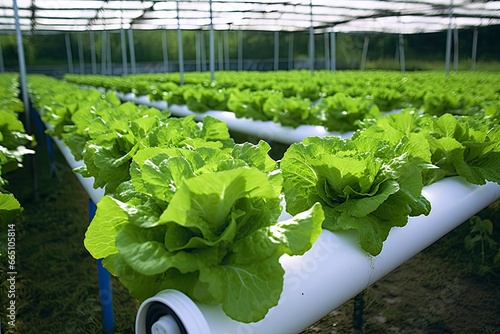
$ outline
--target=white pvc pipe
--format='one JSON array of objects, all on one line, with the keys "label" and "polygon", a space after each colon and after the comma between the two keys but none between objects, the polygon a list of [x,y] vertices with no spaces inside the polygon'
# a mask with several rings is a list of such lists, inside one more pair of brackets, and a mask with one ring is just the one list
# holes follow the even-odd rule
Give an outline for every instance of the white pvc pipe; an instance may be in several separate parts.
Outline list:
[{"label": "white pvc pipe", "polygon": [[277,141],[283,143],[290,144],[301,141],[305,138],[311,136],[335,136],[343,138],[350,138],[353,133],[352,131],[344,133],[327,131],[323,126],[301,125],[296,128],[285,126],[275,122],[269,121],[254,120],[249,118],[237,118],[233,112],[212,110],[202,113],[190,111],[186,105],[170,105],[165,101],[151,101],[148,96],[136,96],[131,93],[126,94],[119,92],[114,92],[120,99],[150,106],[160,110],[164,110],[168,108],[172,115],[180,117],[193,116],[195,120],[201,121],[207,116],[211,116],[224,121],[229,129],[246,134],[253,135],[266,140]]},{"label": "white pvc pipe", "polygon": [[[311,249],[302,256],[282,256],[280,261],[285,271],[283,290],[277,306],[273,307],[262,321],[247,324],[234,321],[225,315],[220,306],[197,305],[186,312],[186,299],[178,297],[179,292],[170,300],[169,289],[143,302],[137,315],[136,324],[136,334],[145,334],[146,330],[143,320],[144,310],[153,301],[166,300],[170,309],[176,314],[183,325],[197,324],[199,334],[258,334],[299,333],[350,299],[449,232],[470,217],[500,197],[500,185],[490,182],[481,186],[471,184],[459,177],[449,177],[424,188],[423,193],[431,203],[432,209],[429,216],[411,217],[405,227],[395,227],[391,230],[380,254],[374,257],[367,255],[358,245],[359,240],[355,232],[332,232],[324,230]],[[201,319],[198,312],[204,314]]]},{"label": "white pvc pipe", "polygon": [[[75,173],[81,184],[87,193],[94,203],[98,203],[104,195],[104,188],[99,188],[95,189],[93,185],[94,185],[94,177],[83,177],[80,173]],[[78,167],[84,166],[84,162],[81,160],[76,161],[69,148],[65,145],[63,141],[53,136],[52,139],[56,144],[72,170]],[[51,128],[49,124],[45,124],[47,128]]]}]

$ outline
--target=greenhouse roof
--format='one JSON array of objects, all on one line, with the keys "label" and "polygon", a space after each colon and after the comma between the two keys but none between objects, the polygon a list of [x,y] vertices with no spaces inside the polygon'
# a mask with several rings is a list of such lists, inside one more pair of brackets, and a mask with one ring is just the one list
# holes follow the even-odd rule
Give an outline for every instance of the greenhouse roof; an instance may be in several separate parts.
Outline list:
[{"label": "greenhouse roof", "polygon": [[[196,0],[17,0],[19,19],[21,30],[37,32],[137,29],[209,29],[211,13],[213,28],[217,30],[239,30],[299,31],[308,29],[312,26],[316,32],[328,31],[345,32],[365,32],[416,33],[433,32],[447,29],[451,21],[452,26],[458,28],[466,28],[500,24],[500,1],[464,0],[412,0],[408,1],[386,0]],[[0,32],[9,32],[15,30],[13,0],[0,0]]]}]

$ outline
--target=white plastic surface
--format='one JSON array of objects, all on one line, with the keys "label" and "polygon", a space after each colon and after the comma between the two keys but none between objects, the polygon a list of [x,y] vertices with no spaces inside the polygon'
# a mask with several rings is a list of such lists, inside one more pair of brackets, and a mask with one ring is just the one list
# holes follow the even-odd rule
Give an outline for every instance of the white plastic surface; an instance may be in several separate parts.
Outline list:
[{"label": "white plastic surface", "polygon": [[[104,195],[104,188],[99,188],[95,189],[93,186],[94,182],[94,177],[83,177],[80,173],[75,173],[75,174],[86,191],[88,195],[96,205]],[[79,161],[75,160],[75,159],[69,148],[65,145],[63,141],[57,138],[52,137],[53,141],[55,142],[63,156],[64,156],[68,164],[72,170],[78,167],[84,166],[84,162],[80,160]]]},{"label": "white plastic surface", "polygon": [[237,118],[234,112],[210,110],[206,112],[200,113],[190,111],[186,105],[168,105],[166,101],[152,101],[146,96],[140,96],[133,98],[133,95],[127,95],[123,94],[117,95],[124,100],[130,101],[134,101],[138,104],[144,104],[162,110],[167,109],[174,115],[179,117],[192,116],[198,121],[202,121],[205,117],[209,115],[225,122],[230,130],[252,135],[262,139],[289,144],[302,141],[305,138],[311,136],[335,136],[343,138],[350,138],[354,132],[338,133],[340,132],[329,132],[323,126],[303,125],[296,128],[286,126],[270,121],[263,121],[246,118]]},{"label": "white plastic surface", "polygon": [[177,323],[174,318],[170,315],[166,315],[164,316],[163,316],[157,321],[152,325],[151,330],[152,334],[181,334],[181,331]]},{"label": "white plastic surface", "polygon": [[[227,317],[220,307],[197,305],[209,327],[207,332],[187,332],[190,333],[237,334],[288,334],[300,332],[375,282],[443,236],[473,215],[500,197],[500,185],[490,182],[482,186],[473,185],[458,177],[444,179],[424,189],[423,194],[431,201],[432,209],[429,216],[410,217],[407,226],[400,228],[393,228],[384,244],[382,252],[376,257],[369,256],[359,248],[357,233],[348,231],[334,233],[324,230],[309,252],[301,256],[292,257],[284,255],[280,260],[285,270],[284,288],[278,305],[271,309],[264,319],[256,323],[246,324],[237,322]],[[196,320],[179,316],[183,322],[188,323]],[[176,304],[171,300],[170,305]]]},{"label": "white plastic surface", "polygon": [[[149,307],[156,302],[162,303],[170,308],[177,316],[181,321],[188,334],[206,334],[210,333],[210,329],[203,315],[191,299],[181,292],[174,290],[165,290],[144,301],[139,308],[136,318],[136,323],[135,334],[146,334],[146,318]],[[165,323],[162,323],[162,318],[159,318],[160,323],[157,328],[160,330]],[[174,332],[166,332],[169,334],[178,334]]]}]

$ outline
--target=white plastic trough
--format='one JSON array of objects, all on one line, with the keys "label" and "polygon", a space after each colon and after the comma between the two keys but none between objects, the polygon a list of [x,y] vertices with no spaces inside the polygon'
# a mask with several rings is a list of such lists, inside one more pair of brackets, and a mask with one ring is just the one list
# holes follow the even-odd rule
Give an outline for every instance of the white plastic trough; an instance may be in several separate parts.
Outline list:
[{"label": "white plastic trough", "polygon": [[195,120],[200,121],[207,116],[211,116],[224,121],[229,129],[235,131],[267,140],[290,144],[301,141],[305,138],[311,136],[335,136],[343,138],[350,138],[353,132],[339,133],[341,132],[329,132],[323,126],[303,125],[295,128],[270,121],[263,121],[246,118],[237,118],[233,112],[211,110],[201,113],[190,111],[186,105],[170,105],[165,101],[151,101],[148,96],[136,96],[132,93],[126,93],[114,92],[123,101],[132,101],[138,104],[144,104],[162,110],[167,109],[174,115],[178,117],[193,116]]},{"label": "white plastic trough", "polygon": [[[94,177],[84,177],[78,173],[74,173],[77,177],[87,193],[90,198],[94,203],[98,203],[100,199],[104,196],[104,188],[99,188],[95,189],[93,186],[94,182]],[[68,164],[72,170],[78,167],[84,166],[84,162],[81,160],[76,161],[69,148],[65,145],[63,141],[55,137],[51,137],[53,141],[54,141],[65,158]]]},{"label": "white plastic trough", "polygon": [[[433,205],[429,216],[411,217],[405,227],[392,229],[379,255],[374,257],[368,255],[362,251],[358,244],[358,239],[355,232],[344,232],[334,233],[324,230],[311,249],[305,255],[292,257],[284,255],[280,260],[285,271],[284,286],[278,305],[271,309],[263,320],[248,324],[237,322],[227,317],[219,306],[211,306],[195,303],[179,291],[165,290],[143,302],[138,311],[136,319],[136,334],[175,334],[179,333],[198,334],[284,334],[299,333],[350,299],[421,251],[500,197],[500,185],[491,182],[481,186],[473,185],[458,177],[450,177],[424,188],[423,193]],[[151,312],[157,314],[149,321],[150,331],[146,326],[146,321]]]}]

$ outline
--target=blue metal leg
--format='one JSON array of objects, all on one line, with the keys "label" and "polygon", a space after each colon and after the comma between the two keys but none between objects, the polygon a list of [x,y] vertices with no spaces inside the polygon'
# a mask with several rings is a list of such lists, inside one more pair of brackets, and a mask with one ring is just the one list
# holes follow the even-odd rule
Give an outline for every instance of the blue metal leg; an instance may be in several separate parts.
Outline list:
[{"label": "blue metal leg", "polygon": [[56,174],[56,169],[54,155],[54,151],[52,138],[48,135],[45,135],[47,147],[48,157],[49,161],[50,173],[51,177],[54,178]]},{"label": "blue metal leg", "polygon": [[[111,280],[110,274],[102,265],[102,258],[97,261],[97,268],[99,289],[99,293],[101,304],[102,324],[103,328],[103,332],[107,334],[111,334],[115,332],[114,316],[113,307],[112,293]],[[96,206],[93,201],[89,198],[89,217],[90,221],[94,216],[96,211]]]}]

